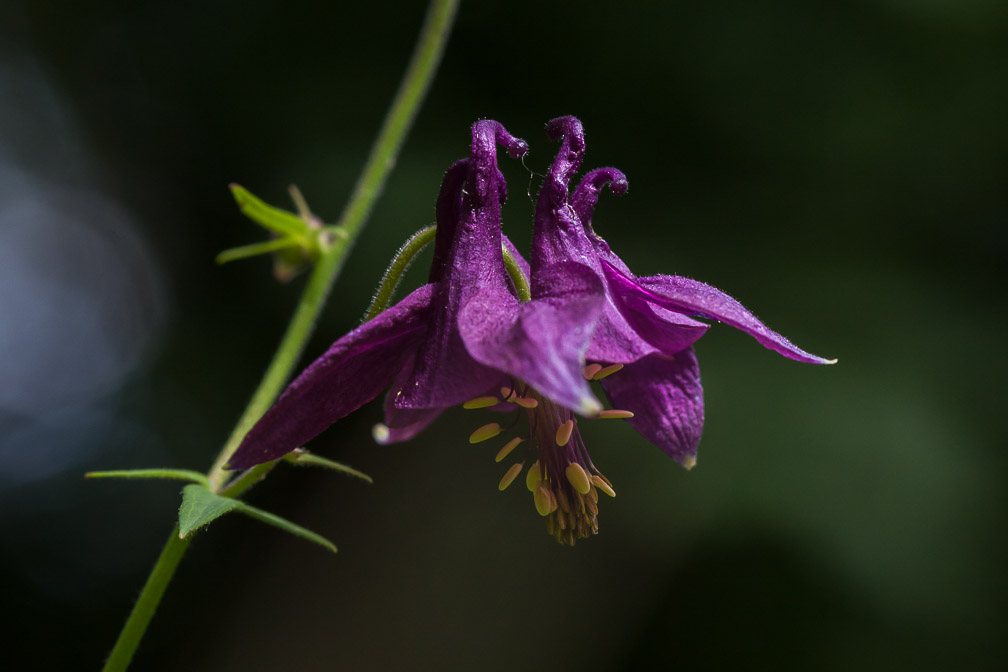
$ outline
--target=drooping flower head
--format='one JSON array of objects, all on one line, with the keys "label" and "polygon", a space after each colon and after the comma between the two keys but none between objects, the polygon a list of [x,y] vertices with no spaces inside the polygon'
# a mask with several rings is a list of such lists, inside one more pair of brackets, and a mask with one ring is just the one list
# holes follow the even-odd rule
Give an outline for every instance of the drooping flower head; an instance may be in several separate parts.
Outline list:
[{"label": "drooping flower head", "polygon": [[[617,195],[626,191],[626,177],[613,167],[589,171],[571,196],[568,186],[584,155],[584,130],[574,117],[561,117],[547,124],[547,135],[562,142],[537,202],[531,264],[526,264],[500,230],[500,207],[507,191],[495,161],[498,143],[515,158],[524,154],[528,147],[491,120],[474,124],[471,156],[453,165],[446,173],[436,207],[438,228],[429,283],[338,341],[296,379],[249,434],[231,461],[232,468],[244,468],[282,456],[392,385],[385,403],[386,423],[375,428],[379,442],[404,441],[423,429],[446,407],[509,409],[527,415],[527,431],[509,440],[496,455],[498,463],[514,453],[523,455],[505,473],[498,487],[504,491],[527,466],[525,482],[550,534],[569,545],[598,531],[598,492],[614,496],[613,484],[593,465],[575,417],[625,418],[643,435],[685,466],[692,467],[703,423],[703,399],[698,366],[691,346],[709,327],[693,317],[717,319],[749,333],[764,345],[800,362],[829,363],[790,344],[727,295],[704,284],[670,275],[637,278],[594,231],[590,220],[600,192],[607,184]],[[502,261],[502,245],[517,259],[531,298],[523,303]],[[493,421],[471,433],[470,443],[492,439],[504,430]],[[598,379],[615,409],[603,410],[589,385]]]}]

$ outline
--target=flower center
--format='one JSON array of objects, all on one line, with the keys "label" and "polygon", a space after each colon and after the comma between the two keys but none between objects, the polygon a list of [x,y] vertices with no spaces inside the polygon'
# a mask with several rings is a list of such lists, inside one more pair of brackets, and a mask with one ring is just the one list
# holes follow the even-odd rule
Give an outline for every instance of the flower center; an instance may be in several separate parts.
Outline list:
[{"label": "flower center", "polygon": [[[484,408],[508,402],[524,410],[528,421],[528,445],[523,459],[511,466],[500,481],[499,490],[506,490],[531,461],[525,480],[528,490],[532,493],[535,510],[545,519],[547,531],[561,543],[573,546],[576,541],[598,533],[598,500],[600,491],[612,497],[616,495],[611,483],[593,464],[578,428],[578,421],[570,410],[554,403],[529,386],[516,385],[511,388],[501,388],[501,397],[489,396],[476,398],[464,404],[465,408]],[[479,428],[470,435],[470,443],[476,443],[498,436],[503,431],[499,423],[490,423]],[[514,437],[501,448],[495,459],[500,463],[526,440],[522,437]],[[601,370],[607,375],[618,370],[619,366],[605,367],[594,364],[586,367],[585,376],[589,379],[598,379]],[[632,418],[632,412],[609,410],[601,413],[600,418]]]}]

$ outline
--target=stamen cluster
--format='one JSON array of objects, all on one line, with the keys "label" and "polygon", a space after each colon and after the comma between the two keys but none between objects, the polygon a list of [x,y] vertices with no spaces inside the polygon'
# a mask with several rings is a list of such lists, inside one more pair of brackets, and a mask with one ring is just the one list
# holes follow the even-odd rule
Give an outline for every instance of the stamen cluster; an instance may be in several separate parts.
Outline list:
[{"label": "stamen cluster", "polygon": [[[616,497],[611,483],[593,464],[578,428],[578,421],[570,410],[553,402],[528,385],[518,384],[500,390],[500,396],[481,396],[466,402],[463,408],[474,409],[513,404],[516,412],[524,409],[528,424],[527,437],[513,437],[496,453],[495,462],[501,462],[528,438],[528,447],[525,456],[506,471],[499,484],[499,490],[503,491],[513,483],[531,461],[525,477],[526,488],[532,493],[535,510],[546,519],[547,531],[560,542],[573,546],[576,541],[598,533],[598,491]],[[481,426],[470,435],[470,443],[478,443],[497,436],[503,431],[499,423],[494,422]],[[600,363],[585,366],[584,375],[588,380],[598,380],[618,371],[623,365],[603,367]],[[602,418],[629,418],[634,416],[630,411],[603,410],[595,417]]]}]

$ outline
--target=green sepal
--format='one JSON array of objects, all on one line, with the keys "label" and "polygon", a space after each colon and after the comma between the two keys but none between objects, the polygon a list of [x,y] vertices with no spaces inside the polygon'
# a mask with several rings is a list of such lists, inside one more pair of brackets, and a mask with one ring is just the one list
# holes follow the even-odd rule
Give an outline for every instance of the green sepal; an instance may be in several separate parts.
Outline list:
[{"label": "green sepal", "polygon": [[183,488],[183,498],[179,510],[179,538],[184,539],[198,529],[208,524],[223,515],[232,511],[237,511],[319,545],[335,553],[337,547],[322,536],[266,511],[251,506],[240,500],[215,494],[203,485],[190,484]]},{"label": "green sepal", "polygon": [[227,249],[219,253],[215,259],[216,263],[220,265],[237,260],[293,248],[299,248],[303,245],[299,240],[291,237],[275,238],[268,241],[260,242]]},{"label": "green sepal", "polygon": [[296,449],[295,451],[286,455],[283,459],[288,462],[297,466],[310,466],[319,467],[343,473],[360,479],[370,484],[373,483],[373,479],[368,475],[347,465],[324,458],[311,453],[303,449]]},{"label": "green sepal", "polygon": [[117,470],[86,472],[84,478],[114,478],[137,479],[167,479],[186,480],[208,486],[209,481],[205,474],[190,470],[155,468],[149,469]]},{"label": "green sepal", "polygon": [[267,204],[241,186],[233,183],[229,187],[236,202],[242,213],[265,228],[283,236],[288,236],[300,239],[305,239],[309,237],[311,228],[305,219],[294,213],[277,208]]},{"label": "green sepal", "polygon": [[242,506],[242,501],[214,494],[207,486],[193,484],[183,487],[183,496],[179,511],[178,522],[180,539],[184,539],[194,531],[208,524],[222,515]]}]

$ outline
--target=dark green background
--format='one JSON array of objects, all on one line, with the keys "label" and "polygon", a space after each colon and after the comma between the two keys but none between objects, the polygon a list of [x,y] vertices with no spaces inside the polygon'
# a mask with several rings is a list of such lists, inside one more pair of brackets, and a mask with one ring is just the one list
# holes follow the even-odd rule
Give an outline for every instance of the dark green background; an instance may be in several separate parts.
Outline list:
[{"label": "dark green background", "polygon": [[[494,117],[532,145],[527,167],[542,174],[556,148],[541,131],[552,116],[575,113],[587,129],[586,167],[617,165],[631,180],[626,197],[604,196],[593,223],[635,272],[685,274],[725,289],[800,346],[841,361],[830,369],[781,359],[730,328],[715,326],[697,346],[706,388],[707,424],[696,469],[687,473],[621,423],[582,423],[593,459],[615,484],[618,498],[602,502],[600,535],[569,550],[547,536],[526,492],[497,493],[496,445],[469,446],[465,438],[484,416],[450,411],[417,442],[380,448],[369,437],[381,409],[371,404],[312,443],[312,449],[371,473],[372,487],[329,474],[279,469],[250,500],[334,539],[337,557],[240,516],[226,518],[194,542],[136,660],[137,670],[688,669],[997,669],[1006,629],[1005,308],[999,281],[1005,267],[1008,196],[1008,4],[996,1],[735,2],[684,3],[463,3],[441,70],[307,353],[312,358],[358,321],[389,257],[409,233],[430,223],[442,171],[467,152],[469,124]],[[284,204],[287,184],[297,182],[316,212],[331,222],[341,211],[412,49],[424,6],[296,2],[35,2],[5,4],[1,55],[14,63],[28,55],[59,96],[98,172],[67,177],[51,166],[47,178],[96,184],[132,214],[164,285],[169,315],[150,354],[122,388],[95,401],[131,429],[94,437],[100,450],[45,477],[0,488],[5,625],[0,644],[13,669],[97,669],[169,530],[178,499],[178,483],[83,482],[85,469],[209,465],[269,360],[304,280],[276,286],[264,258],[217,268],[217,251],[264,237],[237,213],[225,185],[236,180],[272,203]],[[524,247],[539,181],[515,162],[501,160],[510,188],[504,230]],[[46,453],[61,460],[58,433]]]}]

